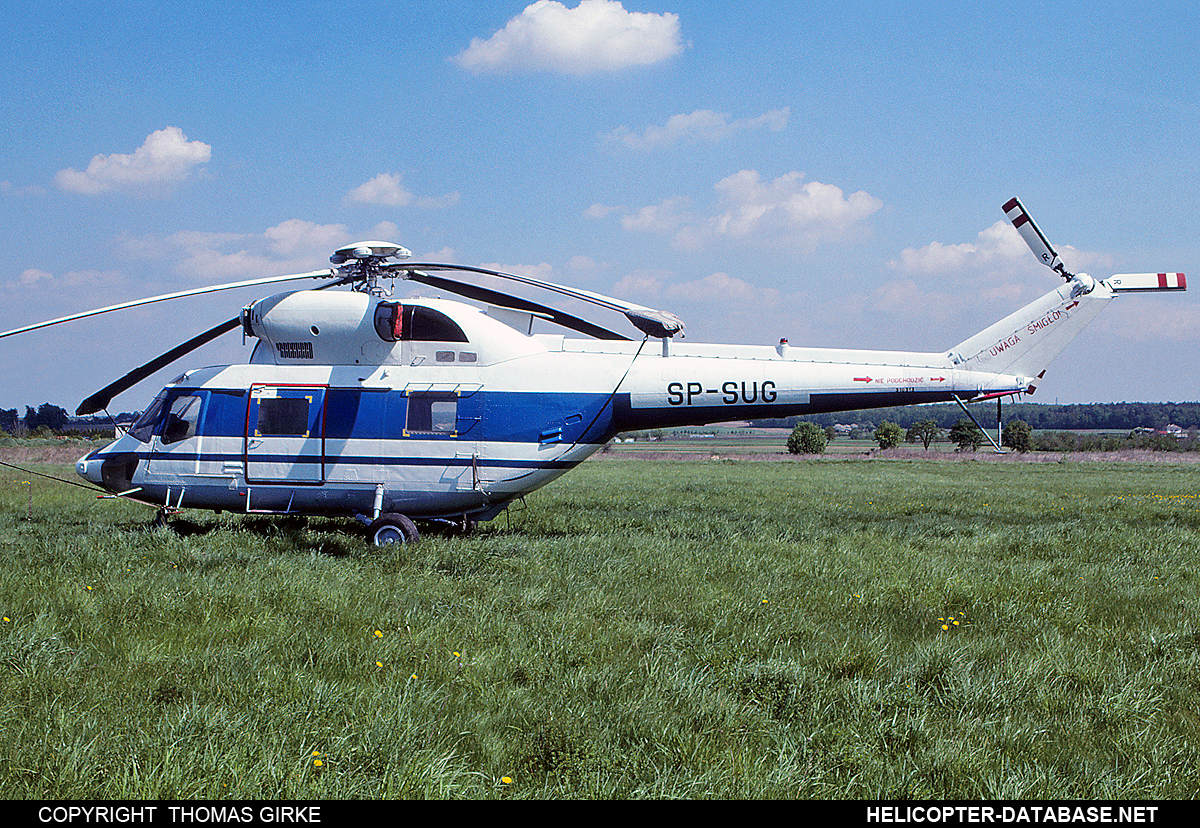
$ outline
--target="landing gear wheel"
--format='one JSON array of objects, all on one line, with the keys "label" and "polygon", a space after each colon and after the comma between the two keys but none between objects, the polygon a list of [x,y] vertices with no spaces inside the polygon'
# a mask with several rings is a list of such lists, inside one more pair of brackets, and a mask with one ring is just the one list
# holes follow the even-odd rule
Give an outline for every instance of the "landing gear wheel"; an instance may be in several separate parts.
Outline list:
[{"label": "landing gear wheel", "polygon": [[394,513],[383,513],[368,526],[368,537],[375,546],[380,547],[395,544],[413,544],[419,540],[419,532],[413,521],[403,515]]}]

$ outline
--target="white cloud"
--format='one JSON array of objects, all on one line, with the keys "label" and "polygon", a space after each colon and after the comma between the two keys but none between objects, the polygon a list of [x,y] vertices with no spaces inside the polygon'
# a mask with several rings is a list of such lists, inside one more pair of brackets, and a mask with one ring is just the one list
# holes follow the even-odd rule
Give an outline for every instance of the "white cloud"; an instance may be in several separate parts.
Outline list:
[{"label": "white cloud", "polygon": [[355,241],[366,239],[396,240],[400,231],[394,223],[382,222],[369,229],[353,232],[343,224],[319,224],[299,219],[290,219],[256,233],[213,233],[201,231],[181,231],[162,238],[124,238],[121,247],[130,256],[145,260],[167,260],[172,262],[171,271],[187,283],[212,284],[291,273],[302,273],[330,267],[329,256],[338,248]]},{"label": "white cloud", "polygon": [[[936,241],[919,248],[905,248],[898,259],[889,262],[889,266],[907,273],[930,275],[990,275],[996,271],[1026,271],[1043,277],[1045,273],[1016,229],[1008,222],[1001,220],[978,234],[975,243],[944,244]],[[1061,258],[1067,263],[1068,269],[1077,272],[1086,268],[1112,268],[1113,261],[1110,255],[1092,251],[1084,251],[1069,245],[1056,245]]]},{"label": "white cloud", "polygon": [[120,285],[124,280],[123,275],[116,271],[80,270],[68,271],[59,275],[37,268],[23,270],[16,279],[5,284],[8,290],[24,293],[29,287],[40,293],[48,293],[71,292],[73,300],[94,295],[97,291]]},{"label": "white cloud", "polygon": [[961,274],[965,271],[977,271],[997,264],[1006,265],[1028,264],[1033,261],[1029,249],[1016,230],[1007,221],[999,221],[979,233],[975,243],[944,244],[936,241],[919,248],[907,248],[902,251],[898,260],[890,261],[889,266],[904,272],[924,275]]},{"label": "white cloud", "polygon": [[536,265],[506,265],[502,263],[489,263],[481,266],[483,268],[500,272],[523,276],[544,281],[555,282],[559,281],[554,267],[548,263],[543,263]]},{"label": "white cloud", "polygon": [[677,54],[683,47],[678,16],[670,13],[658,14],[627,12],[618,0],[582,0],[576,8],[570,9],[555,0],[539,0],[526,8],[488,39],[474,38],[469,47],[452,59],[460,67],[474,72],[503,71],[551,71],[577,75],[616,70],[659,62]]},{"label": "white cloud", "polygon": [[457,191],[440,196],[418,198],[401,183],[401,175],[382,173],[347,193],[343,200],[344,206],[361,205],[388,206],[403,207],[411,204],[428,209],[440,209],[454,205],[459,201],[460,195]]},{"label": "white cloud", "polygon": [[621,220],[622,228],[632,231],[665,233],[673,231],[691,220],[687,211],[688,199],[681,197],[671,197],[655,205],[649,205],[640,209],[635,213],[624,215]]},{"label": "white cloud", "polygon": [[651,300],[659,296],[666,274],[659,271],[641,270],[629,274],[613,285],[613,295],[617,297],[647,300]]},{"label": "white cloud", "polygon": [[879,199],[862,191],[847,195],[838,187],[818,182],[803,183],[803,173],[791,172],[766,183],[756,171],[744,170],[718,181],[714,188],[718,194],[718,204],[709,216],[700,216],[688,210],[686,198],[674,197],[622,217],[622,226],[628,230],[674,233],[674,245],[685,250],[699,249],[714,240],[732,241],[809,249],[824,241],[844,241],[864,231],[863,223],[883,205]]},{"label": "white cloud", "polygon": [[620,207],[605,205],[601,203],[595,203],[587,208],[584,212],[584,216],[591,219],[601,219],[606,218],[610,213],[622,211],[624,208]]},{"label": "white cloud", "polygon": [[[888,262],[888,267],[899,272],[920,277],[926,281],[939,278],[954,280],[956,295],[972,295],[991,303],[1015,305],[1028,296],[1043,293],[1054,283],[1048,270],[1040,265],[1016,229],[1008,221],[1000,220],[979,233],[974,242],[947,244],[935,241],[919,248],[904,248],[898,258]],[[1093,267],[1103,269],[1097,276],[1104,278],[1112,266],[1112,257],[1106,254],[1085,251],[1069,246],[1058,246],[1059,253],[1070,269],[1076,272]],[[963,294],[963,287],[970,285],[970,294]]]},{"label": "white cloud", "polygon": [[665,147],[686,140],[700,142],[716,143],[736,132],[764,128],[777,132],[785,128],[790,116],[790,108],[784,107],[754,118],[731,120],[728,114],[707,110],[698,110],[689,114],[672,115],[663,126],[650,126],[640,133],[635,133],[625,126],[609,132],[605,139],[635,149],[653,149]]},{"label": "white cloud", "polygon": [[349,236],[347,228],[341,224],[321,225],[298,219],[290,219],[266,230],[263,235],[269,241],[271,252],[283,256],[308,255],[329,255],[347,242]]},{"label": "white cloud", "polygon": [[209,161],[211,157],[211,146],[199,141],[189,141],[178,127],[168,127],[149,135],[141,146],[131,154],[95,155],[85,170],[65,169],[56,173],[56,182],[61,189],[84,194],[97,194],[117,190],[142,190],[176,184],[186,179],[194,168]]},{"label": "white cloud", "polygon": [[669,298],[682,301],[707,303],[718,302],[754,303],[761,306],[773,306],[779,302],[779,291],[771,288],[760,289],[741,279],[722,272],[715,272],[703,278],[670,286],[665,293]]},{"label": "white cloud", "polygon": [[401,175],[382,173],[350,191],[344,198],[344,204],[359,204],[389,206],[406,206],[414,200],[413,194],[401,184]]},{"label": "white cloud", "polygon": [[792,172],[765,183],[757,171],[744,170],[719,181],[716,188],[726,209],[714,218],[711,224],[717,235],[738,238],[750,236],[781,236],[813,243],[819,240],[843,238],[859,227],[864,220],[881,208],[883,202],[861,190],[846,196],[837,186],[815,182],[802,183],[804,173]]}]

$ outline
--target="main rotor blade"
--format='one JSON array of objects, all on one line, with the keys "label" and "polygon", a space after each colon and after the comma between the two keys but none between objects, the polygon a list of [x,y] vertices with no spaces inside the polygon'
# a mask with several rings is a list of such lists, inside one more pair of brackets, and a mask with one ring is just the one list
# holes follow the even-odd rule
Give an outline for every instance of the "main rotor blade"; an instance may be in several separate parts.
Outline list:
[{"label": "main rotor blade", "polygon": [[1015,197],[1003,205],[1003,210],[1039,261],[1057,272],[1065,279],[1070,279],[1074,275],[1066,272],[1064,264],[1045,236],[1032,219],[1022,203]]},{"label": "main rotor blade", "polygon": [[508,294],[455,280],[418,271],[408,271],[407,278],[472,299],[501,307],[507,307],[543,315],[556,324],[589,336],[604,340],[630,340],[627,337],[574,316],[543,305]]},{"label": "main rotor blade", "polygon": [[131,301],[82,312],[26,326],[0,333],[0,338],[6,337],[70,321],[119,310],[185,297],[233,289],[293,280],[328,277],[334,276],[337,272],[331,269],[306,273],[262,278],[193,289]]},{"label": "main rotor blade", "polygon": [[[135,369],[84,400],[76,410],[76,416],[85,416],[106,409],[112,398],[147,378],[157,371],[223,334],[237,328],[241,323],[241,314],[210,329],[164,353],[145,364]],[[315,288],[315,290],[323,290],[341,285],[351,280],[344,278]],[[302,277],[275,277],[275,281]]]},{"label": "main rotor blade", "polygon": [[447,270],[482,274],[533,286],[596,305],[625,315],[638,329],[651,336],[658,337],[671,337],[683,330],[683,322],[672,314],[592,292],[564,286],[535,278],[463,265],[406,262],[399,264],[384,266],[389,270],[403,270],[410,273],[428,270]]},{"label": "main rotor blade", "polygon": [[218,325],[159,356],[122,377],[81,402],[76,411],[76,416],[86,416],[105,409],[113,397],[131,387],[164,367],[221,335],[238,327],[241,321],[240,315]]}]

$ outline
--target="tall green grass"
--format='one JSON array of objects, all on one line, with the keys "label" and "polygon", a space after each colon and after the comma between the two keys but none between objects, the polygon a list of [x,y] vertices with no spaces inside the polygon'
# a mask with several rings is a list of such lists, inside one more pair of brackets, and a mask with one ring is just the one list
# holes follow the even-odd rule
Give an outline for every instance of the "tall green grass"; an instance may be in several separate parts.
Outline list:
[{"label": "tall green grass", "polygon": [[373,550],[352,522],[183,514],[173,530],[149,529],[151,510],[39,481],[31,485],[10,469],[0,476],[0,791],[5,798],[693,797],[952,798],[1186,798],[1200,790],[1200,467],[1181,464],[1004,464],[944,461],[647,462],[592,460],[469,538],[424,537],[418,546]]}]

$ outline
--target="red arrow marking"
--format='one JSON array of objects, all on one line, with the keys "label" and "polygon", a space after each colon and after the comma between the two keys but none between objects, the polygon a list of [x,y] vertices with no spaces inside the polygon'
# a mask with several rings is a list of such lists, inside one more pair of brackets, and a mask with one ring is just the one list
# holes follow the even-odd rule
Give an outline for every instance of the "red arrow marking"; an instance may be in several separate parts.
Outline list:
[{"label": "red arrow marking", "polygon": [[869,383],[873,380],[869,377],[855,377],[853,381],[858,382],[865,382]]}]

